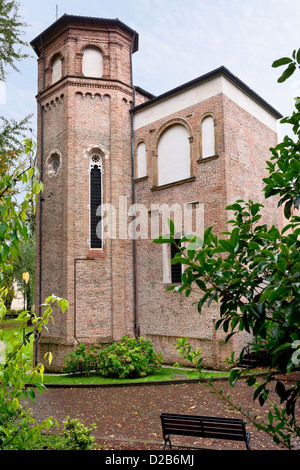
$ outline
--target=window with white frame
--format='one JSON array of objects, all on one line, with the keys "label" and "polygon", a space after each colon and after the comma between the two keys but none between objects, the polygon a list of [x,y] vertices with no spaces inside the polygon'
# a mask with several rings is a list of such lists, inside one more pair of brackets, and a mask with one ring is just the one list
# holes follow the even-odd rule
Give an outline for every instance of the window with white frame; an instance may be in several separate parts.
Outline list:
[{"label": "window with white frame", "polygon": [[213,116],[209,115],[202,120],[201,127],[201,158],[207,158],[213,156],[216,154],[215,131],[215,124]]},{"label": "window with white frame", "polygon": [[90,158],[90,166],[89,170],[90,174],[90,249],[103,249],[102,221],[102,199],[103,187],[102,183],[103,179],[102,156],[97,152],[93,152]]},{"label": "window with white frame", "polygon": [[[172,264],[171,261],[180,250],[176,246],[172,244],[162,244],[163,256],[163,282],[166,284],[174,283],[172,284],[181,284],[182,267],[182,263],[176,263]],[[175,239],[176,243],[179,243],[180,239]]]},{"label": "window with white frame", "polygon": [[137,169],[137,173],[136,178],[141,178],[147,176],[147,157],[146,146],[145,142],[140,142],[137,147],[137,159],[136,163]]}]

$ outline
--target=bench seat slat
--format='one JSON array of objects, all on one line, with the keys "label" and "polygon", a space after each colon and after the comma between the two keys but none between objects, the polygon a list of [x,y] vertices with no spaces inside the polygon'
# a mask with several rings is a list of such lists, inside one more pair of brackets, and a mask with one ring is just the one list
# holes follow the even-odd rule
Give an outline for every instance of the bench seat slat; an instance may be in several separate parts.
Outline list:
[{"label": "bench seat slat", "polygon": [[221,434],[230,436],[234,436],[242,438],[244,437],[244,434],[242,430],[237,430],[227,429],[225,430],[221,428],[209,428],[201,429],[201,427],[197,427],[185,426],[184,425],[180,426],[176,425],[177,426],[168,426],[164,428],[165,433],[175,434],[176,432],[183,431],[181,432],[188,431],[195,432],[200,434],[200,433],[204,435],[215,434]]}]

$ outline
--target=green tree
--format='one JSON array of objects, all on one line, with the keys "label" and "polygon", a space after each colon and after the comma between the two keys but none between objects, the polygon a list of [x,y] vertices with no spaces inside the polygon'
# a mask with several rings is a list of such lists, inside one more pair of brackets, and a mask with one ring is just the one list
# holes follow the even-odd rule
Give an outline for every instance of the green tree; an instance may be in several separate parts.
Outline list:
[{"label": "green tree", "polygon": [[[4,126],[0,133],[0,449],[26,449],[29,443],[38,438],[42,429],[49,429],[56,421],[50,417],[38,424],[32,416],[31,410],[23,406],[25,400],[35,400],[35,390],[42,392],[44,388],[42,381],[44,369],[42,364],[37,365],[28,376],[28,358],[26,352],[26,346],[53,320],[52,313],[53,302],[57,304],[63,312],[69,307],[66,300],[51,296],[43,303],[43,311],[40,317],[35,316],[30,318],[33,326],[27,329],[29,315],[27,311],[22,312],[17,319],[21,323],[19,335],[12,333],[8,339],[5,324],[7,287],[10,281],[15,277],[14,264],[19,257],[22,245],[27,243],[32,233],[32,211],[39,195],[43,188],[37,171],[33,164],[32,153],[33,145],[29,139],[18,141],[26,121],[22,122],[20,128],[14,121],[10,123],[2,119]],[[23,24],[18,15],[18,2],[0,0],[0,81],[5,78],[5,67],[9,65],[15,68],[15,61],[25,57],[18,48],[25,44],[21,39]],[[25,387],[25,383],[38,376],[41,380],[33,387]],[[20,186],[27,189],[19,195],[18,201],[14,198]],[[49,354],[45,357],[51,362],[52,358]],[[28,215],[31,219],[29,224]]]},{"label": "green tree", "polygon": [[[26,242],[21,243],[19,247],[19,251],[17,259],[13,262],[13,274],[16,281],[19,289],[22,293],[25,298],[25,304],[28,311],[32,310],[34,306],[35,284],[35,262],[36,258],[35,249],[35,238],[34,234],[30,235]],[[24,272],[28,272],[29,276],[27,283],[23,277]]]},{"label": "green tree", "polygon": [[[3,351],[0,363],[0,450],[10,450],[12,449],[23,450],[34,447],[33,443],[38,440],[41,435],[42,430],[49,430],[50,427],[57,425],[57,421],[52,417],[48,417],[40,423],[32,417],[32,411],[28,406],[28,400],[34,402],[37,390],[41,394],[45,389],[43,382],[44,365],[40,364],[30,370],[28,368],[28,358],[25,347],[37,335],[53,320],[52,313],[52,306],[55,302],[64,312],[68,306],[67,300],[50,296],[46,301],[44,305],[44,310],[41,317],[34,317],[33,326],[23,335],[13,333],[10,338],[5,352],[5,358],[3,358]],[[5,315],[5,310],[2,303],[0,322],[0,346],[3,342],[5,330],[2,325]],[[21,324],[20,331],[25,331],[27,325],[28,315],[26,311],[20,314],[18,319]],[[52,357],[50,353],[47,358],[51,364]],[[31,386],[25,385],[31,382],[35,383]]]},{"label": "green tree", "polygon": [[[220,308],[220,317],[216,323],[216,329],[222,328],[226,335],[225,342],[240,331],[246,331],[252,334],[255,340],[249,345],[258,351],[262,349],[267,350],[271,359],[271,365],[265,378],[260,378],[259,386],[254,376],[248,380],[249,386],[254,386],[254,397],[263,406],[270,395],[271,385],[275,383],[275,389],[283,408],[274,407],[273,412],[269,413],[269,423],[257,426],[271,433],[275,441],[291,448],[291,436],[300,436],[300,428],[296,418],[295,409],[300,395],[300,382],[290,385],[279,378],[278,373],[285,375],[292,372],[300,362],[300,244],[299,240],[300,228],[300,217],[294,213],[300,204],[300,99],[296,99],[294,115],[285,118],[280,122],[292,124],[295,140],[286,136],[282,143],[271,149],[271,157],[267,164],[269,175],[264,180],[265,198],[279,196],[279,206],[283,206],[288,222],[281,232],[276,226],[259,225],[261,205],[252,201],[239,200],[226,208],[235,215],[229,222],[231,230],[220,236],[214,235],[212,226],[206,230],[202,241],[196,236],[184,236],[177,245],[174,237],[175,231],[174,224],[170,220],[170,234],[159,237],[154,243],[168,243],[175,244],[179,251],[171,263],[181,263],[185,265],[181,286],[177,288],[173,286],[168,289],[185,293],[187,298],[193,290],[199,293],[198,310],[200,314],[204,304],[218,301]],[[292,53],[292,58],[284,58],[274,62],[273,67],[288,65],[278,81],[283,82],[300,66],[300,49]],[[232,368],[229,381],[233,386],[244,371],[235,365],[243,359],[244,349],[238,358],[231,358]],[[199,358],[200,352],[192,354],[189,346],[181,342],[179,349],[182,356],[187,357],[194,362],[195,357]],[[200,366],[202,361],[197,359],[196,363]]]},{"label": "green tree", "polygon": [[25,29],[27,25],[19,15],[19,3],[14,0],[10,1],[4,0],[0,0],[0,32],[1,30],[0,39],[0,80],[4,80],[6,76],[6,70],[8,66],[18,71],[16,64],[16,62],[20,61],[28,57],[28,54],[22,50],[28,44],[22,38]]}]

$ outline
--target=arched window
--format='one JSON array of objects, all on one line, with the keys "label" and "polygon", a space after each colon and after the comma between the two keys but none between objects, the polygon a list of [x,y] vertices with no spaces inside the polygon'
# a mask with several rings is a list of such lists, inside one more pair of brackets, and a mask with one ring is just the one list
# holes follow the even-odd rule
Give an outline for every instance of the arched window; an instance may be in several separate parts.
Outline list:
[{"label": "arched window", "polygon": [[48,158],[46,168],[49,176],[55,176],[58,172],[61,166],[61,154],[57,151],[53,151]]},{"label": "arched window", "polygon": [[137,147],[137,151],[136,156],[137,157],[136,164],[137,168],[136,169],[136,177],[139,178],[146,176],[147,176],[147,159],[146,146],[145,142],[140,142]]},{"label": "arched window", "polygon": [[90,160],[90,229],[90,249],[101,249],[103,246],[102,221],[102,194],[103,190],[102,185],[102,177],[103,173],[102,162],[102,157],[99,151],[97,149],[91,153]]},{"label": "arched window", "polygon": [[54,58],[53,62],[52,63],[52,83],[54,83],[61,79],[62,75],[62,58],[60,54],[57,54]]},{"label": "arched window", "polygon": [[96,47],[92,46],[88,46],[83,50],[82,68],[82,72],[84,76],[100,78],[103,76],[103,59],[102,52]]},{"label": "arched window", "polygon": [[201,158],[205,158],[210,157],[216,155],[216,149],[215,126],[215,121],[213,115],[208,115],[204,117],[201,123]]},{"label": "arched window", "polygon": [[190,138],[188,130],[183,124],[175,124],[166,128],[160,136],[157,149],[157,159],[158,157],[157,166],[157,181],[158,185],[162,185],[182,180],[191,177],[191,153],[189,137]]}]

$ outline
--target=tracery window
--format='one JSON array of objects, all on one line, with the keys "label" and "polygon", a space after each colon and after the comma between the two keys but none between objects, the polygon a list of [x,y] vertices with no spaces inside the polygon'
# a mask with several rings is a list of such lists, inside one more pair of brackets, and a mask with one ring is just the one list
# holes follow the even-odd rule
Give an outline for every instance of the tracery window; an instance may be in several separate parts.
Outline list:
[{"label": "tracery window", "polygon": [[102,177],[103,173],[102,162],[102,157],[97,153],[93,153],[90,158],[90,249],[101,249],[103,246],[102,223],[102,194],[103,190],[102,185]]},{"label": "tracery window", "polygon": [[51,153],[47,161],[46,169],[49,176],[53,176],[57,174],[60,168],[61,164],[61,155],[56,151],[55,151]]}]

